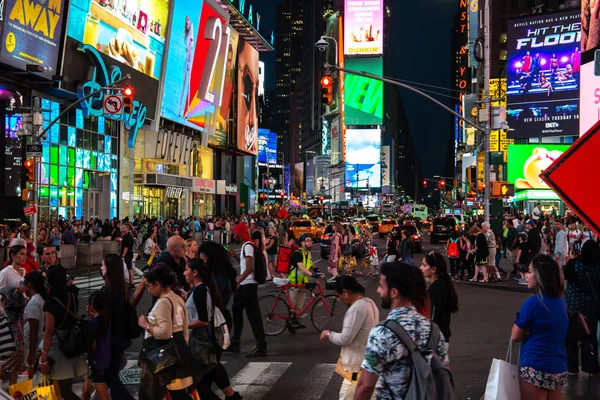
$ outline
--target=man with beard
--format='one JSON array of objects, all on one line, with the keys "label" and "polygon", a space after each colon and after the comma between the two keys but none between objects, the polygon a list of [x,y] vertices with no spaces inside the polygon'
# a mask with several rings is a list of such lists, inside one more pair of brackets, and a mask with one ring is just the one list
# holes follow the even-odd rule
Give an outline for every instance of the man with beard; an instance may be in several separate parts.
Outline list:
[{"label": "man with beard", "polygon": [[381,270],[378,292],[381,297],[382,308],[391,310],[385,322],[374,327],[370,333],[360,376],[354,399],[363,400],[370,399],[375,389],[377,399],[383,400],[394,399],[406,399],[411,381],[412,365],[410,352],[403,342],[393,330],[399,330],[403,329],[419,348],[429,348],[435,351],[443,365],[448,366],[449,362],[446,349],[444,336],[440,333],[436,344],[428,345],[432,328],[432,324],[428,318],[421,314],[417,310],[424,312],[422,305],[428,300],[425,281],[418,268],[404,263],[384,263]]},{"label": "man with beard", "polygon": [[[309,277],[318,278],[318,273],[312,272],[311,250],[313,242],[311,234],[302,234],[299,239],[301,247],[293,252],[290,262],[290,272],[288,276],[290,284],[297,284],[306,285],[309,281]],[[303,308],[306,295],[306,287],[293,287],[288,289],[291,302],[290,306],[293,317],[289,324],[294,328],[299,329],[305,329],[304,325],[300,323],[296,317]]]}]

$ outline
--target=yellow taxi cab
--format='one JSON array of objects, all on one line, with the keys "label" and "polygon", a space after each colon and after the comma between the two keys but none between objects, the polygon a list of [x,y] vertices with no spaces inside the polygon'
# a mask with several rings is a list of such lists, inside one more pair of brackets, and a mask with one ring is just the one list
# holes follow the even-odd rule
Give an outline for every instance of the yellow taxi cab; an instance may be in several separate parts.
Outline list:
[{"label": "yellow taxi cab", "polygon": [[393,228],[393,227],[397,225],[397,221],[394,219],[385,219],[380,222],[378,231],[379,233],[379,237],[382,237],[390,232]]},{"label": "yellow taxi cab", "polygon": [[295,238],[299,238],[302,234],[310,234],[314,240],[320,240],[323,232],[322,228],[315,223],[314,221],[310,220],[296,220],[298,221],[293,221],[289,229],[293,234]]}]

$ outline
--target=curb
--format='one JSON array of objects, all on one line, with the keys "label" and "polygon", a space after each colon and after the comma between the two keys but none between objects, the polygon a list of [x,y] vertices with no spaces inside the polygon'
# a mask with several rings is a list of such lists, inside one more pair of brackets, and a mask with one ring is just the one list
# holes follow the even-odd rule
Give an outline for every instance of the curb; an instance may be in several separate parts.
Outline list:
[{"label": "curb", "polygon": [[501,283],[484,283],[466,282],[462,282],[462,284],[466,284],[467,286],[474,287],[484,288],[510,292],[523,293],[532,294],[532,290],[523,285],[516,286],[512,285],[511,286],[505,285]]}]

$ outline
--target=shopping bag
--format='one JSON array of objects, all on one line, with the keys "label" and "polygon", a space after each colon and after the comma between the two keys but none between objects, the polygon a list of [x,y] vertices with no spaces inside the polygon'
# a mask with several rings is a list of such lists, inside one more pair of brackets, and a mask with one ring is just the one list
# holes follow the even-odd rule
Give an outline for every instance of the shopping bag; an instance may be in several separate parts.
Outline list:
[{"label": "shopping bag", "polygon": [[484,399],[485,400],[520,400],[519,373],[518,366],[513,364],[512,363],[512,338],[509,342],[509,348],[507,354],[506,361],[498,359],[493,359],[488,377]]},{"label": "shopping bag", "polygon": [[28,393],[19,399],[23,400],[61,400],[59,393],[55,386],[46,374],[42,374],[39,384]]},{"label": "shopping bag", "polygon": [[9,395],[10,395],[14,398],[20,398],[25,394],[30,393],[33,389],[33,381],[34,380],[30,379],[11,385],[9,385],[8,388]]},{"label": "shopping bag", "polygon": [[157,252],[153,251],[148,260],[147,265],[148,266],[152,266],[153,261],[156,255],[156,253]]}]

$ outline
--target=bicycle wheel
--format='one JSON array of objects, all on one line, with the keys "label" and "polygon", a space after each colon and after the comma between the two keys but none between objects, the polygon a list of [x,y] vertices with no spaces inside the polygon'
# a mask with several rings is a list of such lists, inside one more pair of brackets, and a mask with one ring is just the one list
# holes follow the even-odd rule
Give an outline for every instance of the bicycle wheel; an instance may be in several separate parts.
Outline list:
[{"label": "bicycle wheel", "polygon": [[332,293],[319,298],[312,307],[311,312],[311,321],[316,330],[320,332],[327,329],[337,332],[341,332],[343,327],[343,320],[348,307],[338,299]]},{"label": "bicycle wheel", "polygon": [[281,295],[267,293],[259,297],[259,307],[266,336],[275,336],[283,333],[286,329],[290,314],[288,305],[285,299]]}]

